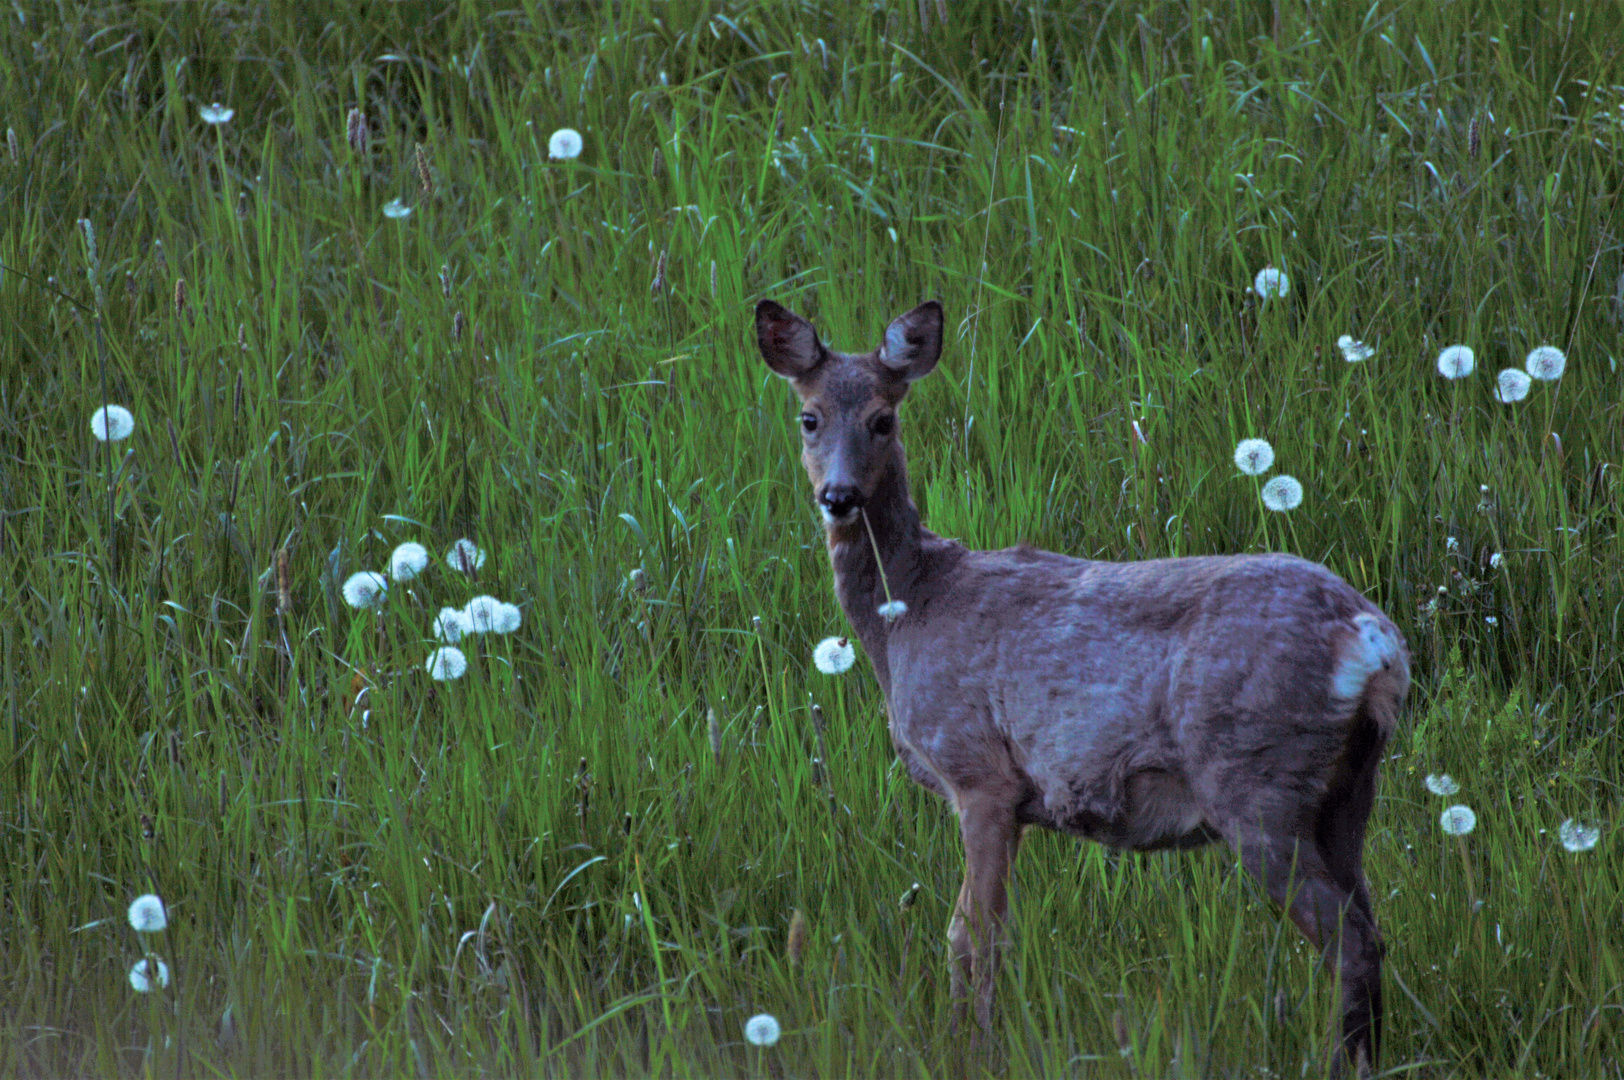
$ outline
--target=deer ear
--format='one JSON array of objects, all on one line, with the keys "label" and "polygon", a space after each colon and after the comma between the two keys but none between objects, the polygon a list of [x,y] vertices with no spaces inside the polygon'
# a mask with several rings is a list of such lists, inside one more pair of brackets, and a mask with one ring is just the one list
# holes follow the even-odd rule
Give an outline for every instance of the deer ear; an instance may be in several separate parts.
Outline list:
[{"label": "deer ear", "polygon": [[932,299],[892,321],[886,329],[878,357],[883,366],[909,383],[924,377],[936,366],[941,354],[943,335],[943,317],[941,303]]},{"label": "deer ear", "polygon": [[777,374],[787,379],[798,380],[806,378],[823,362],[826,353],[810,323],[772,300],[764,300],[758,303],[756,310],[756,325],[758,346],[765,362]]}]

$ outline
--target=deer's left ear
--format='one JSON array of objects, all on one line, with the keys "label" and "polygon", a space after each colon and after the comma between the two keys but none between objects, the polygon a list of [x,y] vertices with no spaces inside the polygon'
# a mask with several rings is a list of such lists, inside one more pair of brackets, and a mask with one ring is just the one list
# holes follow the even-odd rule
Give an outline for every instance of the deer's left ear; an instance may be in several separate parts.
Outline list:
[{"label": "deer's left ear", "polygon": [[931,373],[940,358],[943,336],[943,316],[941,303],[932,299],[890,322],[886,330],[877,358],[885,368],[911,383]]}]

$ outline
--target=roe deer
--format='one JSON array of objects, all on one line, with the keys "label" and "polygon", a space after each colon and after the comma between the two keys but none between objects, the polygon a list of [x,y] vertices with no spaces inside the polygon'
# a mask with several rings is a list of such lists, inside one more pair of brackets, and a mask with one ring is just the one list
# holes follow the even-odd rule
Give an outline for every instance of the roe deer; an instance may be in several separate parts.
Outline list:
[{"label": "roe deer", "polygon": [[[1324,567],[1290,555],[1195,557],[1124,563],[1090,561],[1023,547],[978,552],[924,529],[911,495],[895,411],[911,384],[936,367],[943,341],[942,306],[930,301],[890,322],[876,351],[853,356],[826,349],[809,322],[768,299],[755,309],[758,346],[769,368],[791,382],[801,402],[802,459],[822,513],[838,599],[882,684],[895,749],[914,780],[949,801],[958,815],[967,867],[948,930],[956,1017],[973,989],[976,1020],[988,1029],[1007,904],[1006,883],[1023,827],[1036,824],[1133,851],[1193,847],[1221,837],[1315,946],[1337,955],[1343,1014],[1341,1048],[1357,1069],[1375,1066],[1380,1040],[1382,944],[1362,868],[1362,850],[1380,759],[1410,682],[1408,650],[1396,626],[1362,595]],[[907,606],[892,622],[877,610],[892,597]]]}]

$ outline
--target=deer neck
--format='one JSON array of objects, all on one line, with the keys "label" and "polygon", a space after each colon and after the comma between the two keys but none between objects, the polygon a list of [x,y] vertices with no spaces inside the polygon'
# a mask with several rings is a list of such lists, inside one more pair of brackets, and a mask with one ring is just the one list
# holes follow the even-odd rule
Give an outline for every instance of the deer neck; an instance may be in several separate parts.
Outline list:
[{"label": "deer neck", "polygon": [[919,611],[921,596],[921,554],[924,534],[919,513],[910,496],[905,462],[899,445],[897,459],[865,506],[868,528],[861,515],[851,524],[828,526],[827,537],[837,597],[848,620],[867,653],[885,691],[889,693],[889,673],[886,648],[890,624],[878,611],[888,598],[906,603],[911,611]]}]

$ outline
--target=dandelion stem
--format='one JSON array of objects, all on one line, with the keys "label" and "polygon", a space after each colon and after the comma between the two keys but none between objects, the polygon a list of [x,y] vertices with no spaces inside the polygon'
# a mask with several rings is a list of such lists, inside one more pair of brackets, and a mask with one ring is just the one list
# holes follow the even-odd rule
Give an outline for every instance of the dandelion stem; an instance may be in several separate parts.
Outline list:
[{"label": "dandelion stem", "polygon": [[1468,890],[1468,910],[1470,915],[1476,915],[1477,905],[1475,891],[1475,884],[1464,835],[1457,838]]},{"label": "dandelion stem", "polygon": [[881,556],[865,509],[861,510],[866,530],[875,558],[885,598],[885,602],[889,604],[893,598],[890,591]]},{"label": "dandelion stem", "polygon": [[235,211],[230,194],[223,144],[223,124],[213,124],[216,136],[221,204],[228,224],[232,231],[240,249],[243,244],[243,235],[242,224]]}]

